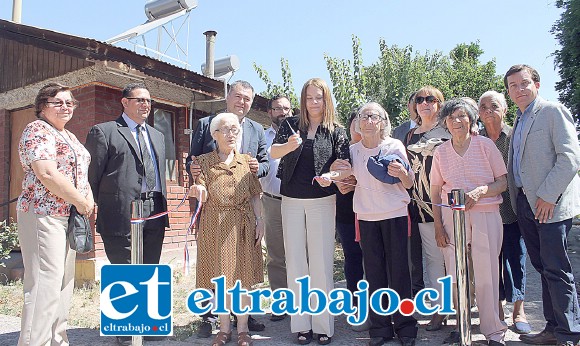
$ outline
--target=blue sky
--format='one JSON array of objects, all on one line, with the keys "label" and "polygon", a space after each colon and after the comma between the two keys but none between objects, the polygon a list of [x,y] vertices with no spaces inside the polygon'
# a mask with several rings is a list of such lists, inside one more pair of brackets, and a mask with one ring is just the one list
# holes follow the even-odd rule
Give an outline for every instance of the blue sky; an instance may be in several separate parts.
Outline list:
[{"label": "blue sky", "polygon": [[[244,79],[253,84],[257,91],[263,91],[266,85],[259,79],[252,66],[253,61],[265,68],[274,82],[281,82],[280,63],[281,56],[289,60],[295,89],[298,93],[307,78],[320,77],[330,82],[323,55],[352,59],[351,35],[355,33],[361,40],[364,65],[377,61],[379,50],[378,43],[381,36],[390,45],[394,44],[401,46],[412,45],[416,52],[441,51],[446,54],[459,43],[467,43],[479,40],[484,52],[482,61],[496,59],[498,73],[502,74],[514,63],[527,63],[538,69],[541,77],[540,93],[545,99],[556,100],[558,95],[553,87],[559,78],[551,55],[559,46],[550,30],[555,21],[559,19],[561,11],[554,6],[554,0],[514,0],[462,1],[440,0],[435,2],[372,0],[351,1],[301,0],[284,1],[266,0],[198,0],[198,7],[191,12],[189,48],[189,61],[194,71],[201,72],[200,65],[205,59],[205,37],[202,33],[207,30],[217,30],[216,58],[234,54],[240,58],[241,67],[231,80]],[[22,23],[103,41],[146,21],[143,0],[93,0],[71,1],[23,0]],[[12,0],[1,0],[0,5],[0,19],[12,19]]]}]

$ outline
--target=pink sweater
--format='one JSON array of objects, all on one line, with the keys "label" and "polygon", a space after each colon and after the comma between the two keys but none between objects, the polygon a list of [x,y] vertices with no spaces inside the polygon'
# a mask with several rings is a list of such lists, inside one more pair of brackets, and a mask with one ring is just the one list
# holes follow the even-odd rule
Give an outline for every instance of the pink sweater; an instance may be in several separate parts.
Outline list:
[{"label": "pink sweater", "polygon": [[403,144],[398,140],[391,138],[387,138],[380,143],[378,147],[370,149],[363,146],[362,141],[350,146],[350,151],[353,170],[353,174],[357,180],[357,186],[354,193],[353,202],[353,208],[359,220],[370,221],[378,221],[403,216],[407,216],[407,205],[411,200],[406,190],[400,182],[396,184],[390,184],[382,183],[371,175],[367,168],[367,164],[369,157],[377,155],[381,149],[381,155],[396,154],[404,160],[408,162],[406,152]]},{"label": "pink sweater", "polygon": [[[437,185],[442,187],[442,194],[441,196],[443,203],[447,203],[447,193],[454,189],[463,189],[466,193],[479,186],[492,184],[496,178],[507,174],[507,170],[500,152],[491,139],[479,135],[471,136],[471,141],[467,150],[462,157],[457,154],[452,146],[452,141],[450,140],[438,147],[434,154],[432,168],[430,174],[431,185]],[[477,203],[472,210],[477,211],[488,211],[497,210],[502,201],[501,193],[494,197],[481,198]]]}]

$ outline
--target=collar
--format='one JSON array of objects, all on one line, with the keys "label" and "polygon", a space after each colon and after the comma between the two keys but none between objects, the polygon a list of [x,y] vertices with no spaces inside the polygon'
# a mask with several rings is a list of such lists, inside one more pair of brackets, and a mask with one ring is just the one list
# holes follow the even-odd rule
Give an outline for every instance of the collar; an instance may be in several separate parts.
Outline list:
[{"label": "collar", "polygon": [[517,110],[517,115],[518,117],[522,116],[526,116],[528,114],[532,113],[533,110],[537,100],[538,100],[539,96],[537,96],[526,108],[524,112],[522,113],[520,109]]},{"label": "collar", "polygon": [[[133,120],[125,113],[123,111],[122,117],[125,121],[127,125],[133,132],[134,129],[135,131],[137,126],[141,126]],[[145,124],[146,123],[142,124],[145,125]]]}]

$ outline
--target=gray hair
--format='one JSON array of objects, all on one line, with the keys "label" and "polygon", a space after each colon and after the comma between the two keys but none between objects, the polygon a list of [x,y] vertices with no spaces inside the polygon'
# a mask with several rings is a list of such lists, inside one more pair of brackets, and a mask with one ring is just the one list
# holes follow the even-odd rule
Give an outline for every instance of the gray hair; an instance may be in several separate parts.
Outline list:
[{"label": "gray hair", "polygon": [[477,122],[478,116],[478,110],[475,106],[473,100],[469,101],[463,98],[454,98],[443,103],[442,107],[438,115],[438,120],[440,124],[443,128],[447,129],[445,121],[447,117],[451,116],[456,110],[461,109],[465,111],[468,116],[470,125],[470,130],[471,134],[478,134],[478,126]]},{"label": "gray hair", "polygon": [[480,108],[482,99],[487,98],[485,97],[490,97],[494,100],[498,102],[499,104],[503,109],[503,110],[507,110],[508,108],[507,102],[504,94],[498,92],[494,90],[490,90],[485,92],[481,95],[481,96],[478,101],[478,108],[479,106]]},{"label": "gray hair", "polygon": [[237,116],[235,114],[231,113],[219,113],[212,119],[209,126],[210,133],[213,139],[214,137],[215,139],[214,133],[221,127],[224,122],[229,120],[234,122],[239,125],[239,120]]},{"label": "gray hair", "polygon": [[383,121],[384,125],[382,133],[380,135],[380,139],[385,139],[389,137],[391,133],[391,125],[389,117],[387,112],[379,103],[375,102],[367,102],[360,107],[357,112],[357,116],[354,121],[355,121],[355,132],[362,133],[360,126],[360,117],[363,113],[363,111],[369,108],[377,109],[379,111],[379,115],[384,119]]},{"label": "gray hair", "polygon": [[244,89],[250,89],[252,93],[252,100],[255,96],[255,92],[253,87],[249,82],[242,80],[238,80],[232,83],[228,92],[228,97],[232,91],[238,87]]}]

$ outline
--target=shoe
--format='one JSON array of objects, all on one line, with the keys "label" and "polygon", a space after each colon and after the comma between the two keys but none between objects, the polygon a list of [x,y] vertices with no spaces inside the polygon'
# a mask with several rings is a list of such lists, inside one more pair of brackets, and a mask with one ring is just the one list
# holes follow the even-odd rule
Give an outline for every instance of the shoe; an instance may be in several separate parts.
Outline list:
[{"label": "shoe", "polygon": [[402,336],[404,337],[399,337],[399,339],[401,343],[402,346],[415,346],[415,342],[416,338],[410,337],[406,337]]},{"label": "shoe", "polygon": [[446,315],[434,314],[430,322],[427,324],[426,331],[437,331],[441,329],[443,325],[447,325],[448,315]]},{"label": "shoe", "polygon": [[493,340],[489,340],[488,343],[488,345],[493,346],[504,346],[507,344],[497,341]]},{"label": "shoe", "polygon": [[284,320],[286,318],[287,314],[285,314],[277,315],[272,313],[270,317],[270,321],[271,321],[275,322]]},{"label": "shoe", "polygon": [[351,325],[351,329],[356,332],[360,332],[367,331],[370,329],[370,321],[367,319],[366,321],[359,325]]},{"label": "shoe", "polygon": [[132,337],[130,336],[117,336],[116,339],[117,344],[123,346],[131,346],[132,344]]},{"label": "shoe", "polygon": [[255,319],[251,316],[249,316],[248,321],[248,327],[249,331],[258,332],[262,331],[265,329],[265,325],[262,323],[261,323]]},{"label": "shoe", "polygon": [[253,344],[252,338],[251,337],[248,332],[239,332],[238,335],[238,346],[252,346]]},{"label": "shoe", "polygon": [[168,337],[166,336],[145,336],[142,338],[146,341],[163,341],[168,339]]},{"label": "shoe", "polygon": [[369,346],[380,346],[388,342],[394,338],[392,337],[383,337],[380,336],[376,337],[371,337],[369,342],[368,345]]},{"label": "shoe", "polygon": [[212,346],[222,346],[226,344],[231,341],[231,335],[232,335],[231,331],[227,333],[225,332],[219,331],[216,335],[214,339],[213,338]]},{"label": "shoe", "polygon": [[550,344],[556,344],[557,340],[553,333],[544,329],[543,331],[537,334],[528,334],[520,335],[520,340],[527,344],[539,345]]},{"label": "shoe", "polygon": [[531,328],[530,324],[526,321],[517,321],[519,322],[515,322],[513,326],[514,332],[515,332],[519,334],[527,334],[531,332]]},{"label": "shoe", "polygon": [[455,331],[451,331],[447,338],[444,339],[443,344],[456,344],[460,343],[461,336],[459,332],[460,331],[453,330]]},{"label": "shoe", "polygon": [[310,331],[306,332],[298,332],[296,338],[296,342],[300,345],[306,345],[311,343],[313,339],[313,333],[311,329]]},{"label": "shoe", "polygon": [[565,341],[561,342],[558,342],[557,346],[576,346],[580,345],[580,343],[576,344],[572,341]]},{"label": "shoe", "polygon": [[327,345],[331,343],[332,339],[333,338],[327,335],[322,333],[317,335],[317,341],[319,345]]},{"label": "shoe", "polygon": [[208,320],[202,320],[202,321],[197,330],[197,337],[200,338],[208,338],[212,335],[213,327],[212,323]]}]

